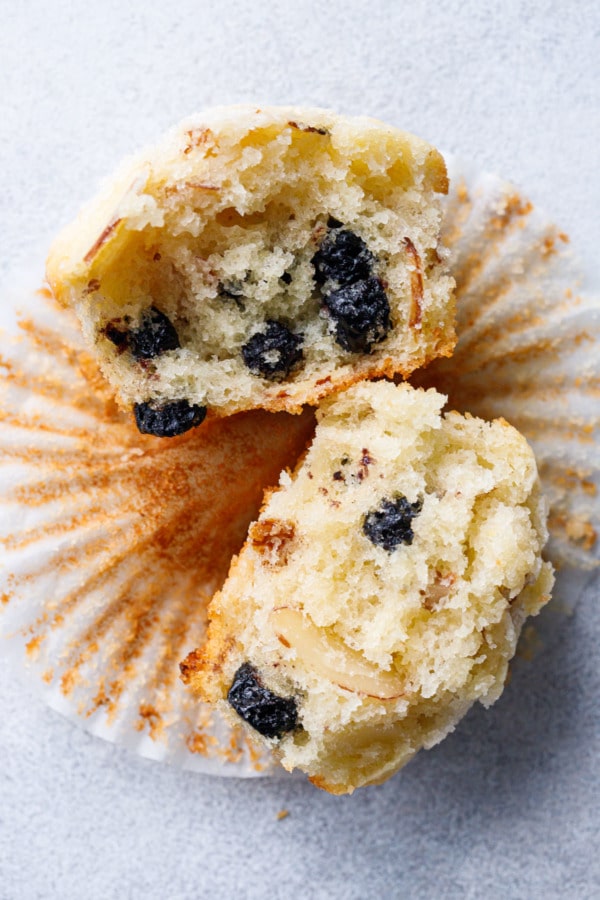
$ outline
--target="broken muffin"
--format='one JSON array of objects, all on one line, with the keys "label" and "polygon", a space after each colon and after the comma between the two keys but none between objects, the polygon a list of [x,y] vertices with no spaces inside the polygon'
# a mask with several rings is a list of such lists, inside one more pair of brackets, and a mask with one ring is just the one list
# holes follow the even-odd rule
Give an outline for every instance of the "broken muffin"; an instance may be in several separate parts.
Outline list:
[{"label": "broken muffin", "polygon": [[423,747],[431,747],[449,733],[476,700],[490,706],[502,691],[522,623],[549,599],[553,570],[540,557],[547,535],[534,455],[523,437],[502,419],[489,422],[452,412],[442,415],[444,395],[386,382],[361,383],[321,403],[314,441],[292,476],[284,472],[279,487],[270,494],[221,590],[211,602],[208,642],[182,662],[182,676],[200,698],[215,703],[230,721],[244,722],[250,733],[269,747],[287,770],[302,769],[316,785],[336,794],[387,779]]},{"label": "broken muffin", "polygon": [[295,411],[359,380],[394,374],[405,376],[437,356],[450,355],[455,342],[452,286],[439,243],[441,195],[447,191],[446,167],[440,154],[424,141],[372,119],[341,116],[319,109],[239,107],[217,109],[184,121],[157,146],[126,164],[104,191],[55,242],[48,259],[47,278],[57,299],[77,310],[88,342],[123,404],[132,407],[139,430],[168,437],[200,424],[208,410],[219,417],[252,408]]}]

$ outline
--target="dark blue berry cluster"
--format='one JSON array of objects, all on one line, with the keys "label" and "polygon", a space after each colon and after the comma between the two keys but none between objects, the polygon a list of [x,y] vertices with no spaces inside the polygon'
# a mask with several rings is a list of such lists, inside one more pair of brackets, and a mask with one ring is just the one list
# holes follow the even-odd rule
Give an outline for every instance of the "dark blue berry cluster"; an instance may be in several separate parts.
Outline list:
[{"label": "dark blue berry cluster", "polygon": [[250,663],[245,662],[236,672],[227,696],[228,702],[241,718],[262,735],[268,738],[280,738],[283,734],[294,730],[298,725],[298,715],[296,703],[293,697],[281,697],[264,687],[257,671]]},{"label": "dark blue berry cluster", "polygon": [[391,326],[389,301],[380,279],[373,275],[374,257],[362,238],[351,231],[342,227],[342,223],[330,217],[328,222],[329,230],[321,245],[312,260],[315,270],[315,279],[323,294],[323,304],[334,324],[336,341],[344,349],[350,352],[371,352],[372,346],[384,340]]}]

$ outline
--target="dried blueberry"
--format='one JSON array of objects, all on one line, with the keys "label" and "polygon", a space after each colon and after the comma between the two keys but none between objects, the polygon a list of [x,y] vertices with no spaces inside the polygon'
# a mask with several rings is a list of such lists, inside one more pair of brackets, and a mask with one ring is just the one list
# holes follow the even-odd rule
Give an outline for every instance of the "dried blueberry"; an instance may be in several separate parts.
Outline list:
[{"label": "dried blueberry", "polygon": [[384,340],[391,326],[389,302],[380,280],[372,277],[340,288],[324,297],[324,304],[335,324],[336,341],[343,349],[353,352],[370,352],[372,345]]},{"label": "dried blueberry", "polygon": [[322,285],[327,281],[334,282],[341,287],[369,277],[375,258],[363,240],[356,234],[346,229],[339,229],[336,224],[328,233],[312,260],[315,270],[316,283]]},{"label": "dried blueberry", "polygon": [[383,547],[386,551],[391,551],[401,544],[412,544],[413,538],[412,521],[420,512],[422,508],[422,503],[420,499],[411,504],[405,496],[401,495],[392,500],[384,499],[378,509],[371,511],[366,515],[363,525],[363,532],[373,544]]},{"label": "dried blueberry", "polygon": [[186,399],[167,402],[156,406],[145,402],[134,404],[135,421],[140,432],[161,437],[171,437],[182,434],[203,422],[207,411],[206,407],[197,405],[190,405]]},{"label": "dried blueberry", "polygon": [[281,276],[281,280],[284,284],[288,285],[291,284],[292,280],[292,275],[288,272],[284,272]]},{"label": "dried blueberry", "polygon": [[301,348],[304,336],[294,334],[287,326],[277,321],[268,320],[266,331],[255,333],[242,348],[242,356],[247,367],[254,374],[259,374],[267,378],[277,378],[287,375],[293,367],[303,356]]},{"label": "dried blueberry", "polygon": [[127,328],[119,327],[123,321],[122,319],[116,319],[108,322],[104,329],[104,334],[115,346],[120,354],[129,348],[129,332]]},{"label": "dried blueberry", "polygon": [[142,314],[140,325],[129,332],[129,347],[134,358],[138,360],[153,358],[168,350],[178,349],[180,344],[177,332],[170,320],[166,315],[155,307],[148,307]]},{"label": "dried blueberry", "polygon": [[280,738],[283,734],[294,730],[298,724],[298,716],[296,703],[293,697],[281,697],[266,688],[263,684],[256,669],[249,663],[244,663],[237,670],[227,696],[227,700],[240,717],[262,735],[268,738]]}]

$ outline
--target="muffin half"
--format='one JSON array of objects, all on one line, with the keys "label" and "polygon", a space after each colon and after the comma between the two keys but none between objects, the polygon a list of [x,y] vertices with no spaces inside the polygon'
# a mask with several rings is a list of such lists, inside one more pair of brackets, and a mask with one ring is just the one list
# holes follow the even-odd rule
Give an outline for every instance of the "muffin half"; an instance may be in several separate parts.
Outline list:
[{"label": "muffin half", "polygon": [[245,723],[251,733],[270,747],[286,769],[303,769],[316,785],[337,794],[387,779],[421,749],[441,741],[477,699],[488,706],[500,696],[524,617],[536,613],[548,599],[553,578],[551,567],[540,558],[547,533],[534,456],[524,438],[502,419],[490,423],[454,412],[441,415],[444,395],[383,382],[359,384],[322,404],[315,439],[292,477],[286,474],[266,502],[209,613],[211,621],[206,647],[191,653],[182,665],[183,678],[202,699],[214,702],[227,718]]},{"label": "muffin half", "polygon": [[77,310],[88,342],[123,404],[133,407],[140,430],[168,436],[200,424],[208,410],[219,417],[252,408],[294,411],[354,382],[383,375],[407,375],[433,358],[450,354],[455,342],[452,285],[439,244],[440,196],[448,190],[445,164],[439,153],[424,141],[372,119],[341,116],[319,109],[234,107],[216,109],[183,122],[152,149],[125,165],[104,191],[55,242],[48,259],[47,278],[57,298]]}]

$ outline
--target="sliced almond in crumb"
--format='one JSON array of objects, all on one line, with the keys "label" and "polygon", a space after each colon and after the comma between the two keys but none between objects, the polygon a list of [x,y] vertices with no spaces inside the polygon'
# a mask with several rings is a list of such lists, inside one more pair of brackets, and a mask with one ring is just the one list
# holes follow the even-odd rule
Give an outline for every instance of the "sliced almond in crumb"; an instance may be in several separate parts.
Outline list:
[{"label": "sliced almond in crumb", "polygon": [[422,606],[429,611],[434,611],[440,607],[448,596],[457,578],[453,572],[446,575],[442,575],[436,571],[433,583],[428,586],[427,590],[423,593]]},{"label": "sliced almond in crumb", "polygon": [[329,637],[319,628],[308,620],[300,611],[286,607],[279,607],[271,613],[270,620],[275,633],[282,644],[295,650],[298,658],[312,671],[346,690],[382,700],[397,699],[405,694],[405,685],[395,673],[382,672],[373,664],[367,661],[360,653]]}]

